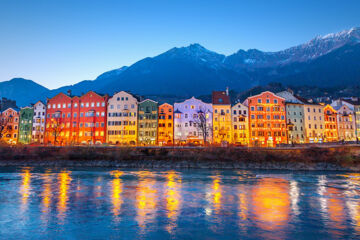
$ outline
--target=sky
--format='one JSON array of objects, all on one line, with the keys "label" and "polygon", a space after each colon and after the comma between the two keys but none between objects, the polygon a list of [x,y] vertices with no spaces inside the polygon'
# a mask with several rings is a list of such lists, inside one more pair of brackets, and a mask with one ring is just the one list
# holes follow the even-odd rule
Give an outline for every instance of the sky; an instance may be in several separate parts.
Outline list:
[{"label": "sky", "polygon": [[208,49],[222,54],[229,55],[239,50],[255,48],[265,51],[277,51],[306,42],[317,36],[352,28],[360,25],[360,0],[341,1],[337,0],[309,0],[293,1],[263,0],[235,1],[221,0],[216,1],[188,0],[116,0],[0,0],[0,82],[9,80],[15,77],[30,79],[48,88],[52,89],[86,80],[92,80],[102,73],[114,69],[130,65],[146,57],[153,57],[174,47],[186,46],[192,43],[198,43]]}]

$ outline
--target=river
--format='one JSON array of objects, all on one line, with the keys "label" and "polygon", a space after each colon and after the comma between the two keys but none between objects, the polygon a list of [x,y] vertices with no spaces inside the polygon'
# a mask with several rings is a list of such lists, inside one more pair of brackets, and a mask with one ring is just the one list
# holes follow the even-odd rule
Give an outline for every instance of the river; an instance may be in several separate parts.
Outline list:
[{"label": "river", "polygon": [[280,239],[347,239],[360,237],[360,174],[345,172],[260,171],[167,170],[98,169],[94,168],[0,168],[0,239]]}]

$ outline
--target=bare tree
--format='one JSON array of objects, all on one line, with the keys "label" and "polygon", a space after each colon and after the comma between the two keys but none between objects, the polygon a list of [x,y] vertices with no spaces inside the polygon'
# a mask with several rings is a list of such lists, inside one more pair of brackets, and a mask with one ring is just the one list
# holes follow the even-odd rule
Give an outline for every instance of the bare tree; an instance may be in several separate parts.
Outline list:
[{"label": "bare tree", "polygon": [[8,126],[9,120],[9,118],[1,117],[0,120],[0,142],[3,142],[6,135],[11,129],[9,127],[11,126]]},{"label": "bare tree", "polygon": [[193,119],[197,129],[202,135],[204,143],[205,146],[207,143],[208,137],[210,137],[212,129],[212,128],[209,123],[211,122],[210,116],[207,117],[207,113],[201,109],[200,109],[197,114]]},{"label": "bare tree", "polygon": [[52,135],[54,139],[54,144],[55,146],[58,142],[62,132],[63,132],[64,126],[62,122],[61,124],[61,118],[52,118],[50,122],[48,130]]}]

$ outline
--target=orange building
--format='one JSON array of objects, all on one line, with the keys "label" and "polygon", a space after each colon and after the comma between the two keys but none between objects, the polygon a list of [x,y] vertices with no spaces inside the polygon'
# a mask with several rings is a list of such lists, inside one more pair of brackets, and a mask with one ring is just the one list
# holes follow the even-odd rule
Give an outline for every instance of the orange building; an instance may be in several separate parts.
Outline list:
[{"label": "orange building", "polygon": [[19,128],[18,130],[19,124],[19,112],[16,110],[12,108],[8,108],[0,114],[1,118],[0,119],[0,140],[9,144],[16,144],[18,140],[18,134]]},{"label": "orange building", "polygon": [[338,136],[337,117],[337,112],[331,105],[327,105],[324,107],[324,111],[325,129],[325,142],[333,142],[338,141]]},{"label": "orange building", "polygon": [[286,144],[287,142],[286,114],[285,109],[285,99],[280,97],[269,91],[267,91],[262,93],[248,98],[243,104],[249,107],[249,114],[250,136],[249,142],[251,146],[274,147],[278,144]]},{"label": "orange building", "polygon": [[165,103],[159,106],[158,117],[158,144],[161,146],[168,145],[172,145],[173,143],[173,134],[174,130],[173,126],[173,106],[167,103]]}]

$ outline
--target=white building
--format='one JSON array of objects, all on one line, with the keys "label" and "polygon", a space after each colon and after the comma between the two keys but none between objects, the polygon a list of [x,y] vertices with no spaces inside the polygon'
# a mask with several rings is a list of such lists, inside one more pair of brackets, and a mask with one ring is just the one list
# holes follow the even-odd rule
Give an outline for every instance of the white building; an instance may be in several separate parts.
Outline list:
[{"label": "white building", "polygon": [[138,100],[131,94],[124,91],[120,91],[108,100],[108,107],[107,130],[107,142],[111,144],[132,145],[136,145],[137,141],[137,124]]},{"label": "white building", "polygon": [[200,118],[198,116],[202,114],[205,118],[206,124],[206,141],[212,144],[212,108],[212,104],[205,103],[198,99],[193,97],[183,102],[174,104],[174,144],[184,144],[188,143],[199,144],[204,144],[203,130],[204,128],[199,127]]},{"label": "white building", "polygon": [[46,105],[41,101],[36,102],[33,107],[34,111],[33,121],[32,134],[32,142],[34,143],[38,143],[43,144],[44,142],[45,131],[46,113]]}]

